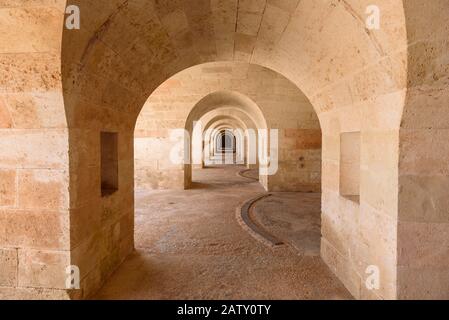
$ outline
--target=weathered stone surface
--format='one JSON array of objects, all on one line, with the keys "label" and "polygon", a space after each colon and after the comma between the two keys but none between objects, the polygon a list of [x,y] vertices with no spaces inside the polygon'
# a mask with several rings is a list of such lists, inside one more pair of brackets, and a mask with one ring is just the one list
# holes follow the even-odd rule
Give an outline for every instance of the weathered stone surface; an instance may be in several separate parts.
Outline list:
[{"label": "weathered stone surface", "polygon": [[28,288],[6,287],[0,287],[0,299],[3,300],[69,300],[77,297],[76,295],[72,295],[66,290],[51,289],[39,288]]},{"label": "weathered stone surface", "polygon": [[0,147],[2,151],[2,156],[0,159],[1,166],[4,168],[31,168],[35,169],[39,168],[48,169],[52,168],[57,169],[63,169],[68,167],[68,144],[67,131],[58,129],[52,130],[31,130],[21,129],[19,130],[0,130]]},{"label": "weathered stone surface", "polygon": [[[422,236],[419,228],[398,229],[397,238],[389,237],[377,248],[378,234],[348,221],[358,209],[363,217],[374,216],[371,211],[386,219],[372,220],[376,230],[386,221],[393,225],[403,223],[446,224],[445,206],[448,150],[446,141],[448,126],[448,24],[449,6],[446,0],[421,1],[383,0],[375,1],[381,10],[381,29],[368,31],[365,25],[367,1],[263,0],[201,1],[193,5],[184,1],[132,1],[110,0],[84,1],[44,0],[0,0],[0,171],[16,171],[19,186],[10,190],[11,176],[0,182],[0,207],[11,206],[21,210],[61,210],[86,208],[88,204],[109,209],[101,220],[115,226],[121,215],[132,215],[133,131],[136,118],[146,100],[159,85],[180,71],[205,62],[228,60],[249,62],[276,70],[304,92],[318,114],[323,133],[323,189],[327,195],[323,203],[333,227],[328,242],[335,258],[326,260],[358,297],[398,298],[407,297],[446,297],[448,280],[438,267],[421,268],[418,258],[409,261],[408,269],[400,273],[395,258],[401,247],[397,240]],[[118,132],[122,137],[119,144],[122,188],[112,199],[102,199],[94,187],[88,188],[86,181],[92,179],[96,183],[98,151],[93,139],[86,135],[70,136],[65,127],[98,133],[103,130]],[[361,131],[360,208],[338,194],[340,163],[339,133]],[[382,267],[389,274],[399,274],[398,279],[388,278],[392,286],[371,295],[358,287],[358,262],[376,260],[376,255],[388,256]],[[234,81],[220,73],[220,80],[212,79],[210,73],[204,77],[204,88],[212,89],[225,84],[233,91],[244,91],[248,94],[269,93],[278,104],[291,88],[279,85],[279,78],[266,82],[265,87],[251,81]],[[162,107],[174,111],[201,99],[203,87],[178,88],[175,81],[165,91],[179,90],[189,96],[171,101]],[[63,29],[65,7],[70,4],[79,4],[82,13],[81,30]],[[107,275],[120,260],[115,249],[90,275],[93,280]],[[442,251],[432,256],[431,245],[415,249],[431,264],[441,260]],[[295,128],[302,116],[275,111],[286,116],[285,122],[273,122],[269,127],[284,123],[284,128]],[[91,230],[89,236],[108,242],[112,230]],[[362,238],[366,253],[350,251]],[[21,288],[16,291],[20,297],[40,292]],[[405,256],[413,257],[413,247],[404,246]],[[244,76],[246,69],[237,67],[236,78]],[[46,178],[43,173],[31,174],[35,170],[52,171]],[[269,177],[260,177],[264,185],[269,186]],[[281,152],[286,158],[298,154]],[[200,79],[192,77],[187,82],[195,83]],[[40,294],[50,298],[51,290]],[[54,171],[68,173],[59,177]]]},{"label": "weathered stone surface", "polygon": [[18,262],[17,249],[0,249],[0,286],[5,287],[13,287],[17,286],[18,272]]},{"label": "weathered stone surface", "polygon": [[19,172],[18,183],[18,200],[20,208],[37,209],[48,209],[52,210],[67,209],[69,205],[67,190],[68,188],[68,179],[66,171],[52,170],[42,170],[22,170]]},{"label": "weathered stone surface", "polygon": [[54,251],[45,251],[29,249],[19,249],[18,256],[19,263],[18,272],[18,286],[22,287],[43,288],[66,289],[66,280],[67,276],[66,271],[67,267],[71,266],[70,260],[70,256],[68,252]]},{"label": "weathered stone surface", "polygon": [[35,248],[51,250],[63,250],[68,249],[69,243],[69,219],[68,212],[47,211],[41,210],[41,211],[9,209],[1,210],[0,211],[4,219],[5,233],[5,238],[4,243],[10,247],[23,248]]},{"label": "weathered stone surface", "polygon": [[15,170],[0,170],[0,207],[13,207],[16,203],[16,197],[17,175]]}]

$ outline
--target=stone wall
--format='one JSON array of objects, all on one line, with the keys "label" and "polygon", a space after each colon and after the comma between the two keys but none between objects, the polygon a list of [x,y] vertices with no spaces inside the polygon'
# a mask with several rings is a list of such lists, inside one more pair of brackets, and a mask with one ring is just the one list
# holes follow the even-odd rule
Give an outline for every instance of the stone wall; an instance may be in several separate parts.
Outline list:
[{"label": "stone wall", "polygon": [[0,299],[18,298],[23,299],[38,297],[63,299],[69,297],[66,287],[66,268],[71,265],[70,254],[70,222],[69,173],[68,155],[69,145],[61,82],[60,58],[64,1],[0,1],[0,270]]},{"label": "stone wall", "polygon": [[[447,0],[377,0],[382,16],[380,30],[368,30],[364,22],[369,0],[293,0],[234,0],[200,1],[193,7],[190,0],[170,1],[134,0],[43,0],[15,1],[0,1],[0,148],[0,220],[1,276],[0,286],[3,297],[35,296],[48,298],[65,295],[62,275],[68,262],[81,265],[83,293],[87,295],[102,283],[132,249],[133,217],[133,135],[135,121],[146,100],[159,85],[178,72],[201,63],[225,60],[248,62],[273,69],[292,81],[306,95],[318,114],[323,134],[322,177],[323,202],[322,257],[356,298],[414,298],[447,297],[447,252],[442,244],[447,238],[447,153],[445,148],[447,103],[447,40],[449,8]],[[340,135],[349,132],[360,132],[360,203],[339,195]],[[119,133],[119,191],[108,198],[101,198],[99,160],[100,131],[114,131]],[[63,9],[66,4],[80,5],[82,18],[80,31],[63,29]],[[365,286],[366,266],[378,266],[381,272],[381,289],[370,291]],[[61,64],[63,89],[60,85]],[[69,228],[70,240],[65,240]]]},{"label": "stone wall", "polygon": [[449,48],[447,40],[449,7],[449,2],[442,0],[432,1],[432,5],[417,0],[404,2],[407,15],[407,30],[409,35],[408,78],[408,87],[406,101],[400,130],[399,161],[398,238],[398,299],[418,299],[424,297],[430,299],[449,299],[449,209],[449,168]]}]

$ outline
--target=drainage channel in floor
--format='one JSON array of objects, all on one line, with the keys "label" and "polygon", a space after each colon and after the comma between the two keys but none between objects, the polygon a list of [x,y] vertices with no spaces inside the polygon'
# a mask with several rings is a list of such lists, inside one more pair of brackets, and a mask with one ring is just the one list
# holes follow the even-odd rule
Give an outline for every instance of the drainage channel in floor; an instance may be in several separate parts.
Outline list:
[{"label": "drainage channel in floor", "polygon": [[243,205],[237,208],[237,217],[239,224],[255,238],[266,245],[274,248],[284,245],[288,245],[296,250],[300,254],[311,256],[318,256],[320,251],[321,231],[321,223],[320,194],[316,193],[310,193],[288,192],[280,193],[272,193],[262,194],[245,202]]},{"label": "drainage channel in floor", "polygon": [[253,237],[269,246],[273,247],[278,246],[284,245],[283,241],[282,241],[271,234],[255,222],[253,220],[250,214],[251,210],[257,201],[271,196],[271,194],[264,194],[250,200],[244,203],[241,207],[237,208],[237,218],[241,226],[250,233]]}]

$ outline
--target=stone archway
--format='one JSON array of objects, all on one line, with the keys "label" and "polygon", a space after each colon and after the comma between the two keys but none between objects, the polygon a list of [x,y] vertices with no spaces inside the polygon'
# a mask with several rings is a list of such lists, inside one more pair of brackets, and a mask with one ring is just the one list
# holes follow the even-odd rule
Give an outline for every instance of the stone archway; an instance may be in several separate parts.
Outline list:
[{"label": "stone archway", "polygon": [[[406,38],[403,15],[402,1],[383,1],[379,4],[387,17],[390,13],[394,17],[376,37],[366,33],[364,23],[356,17],[363,16],[363,8],[352,3],[336,3],[309,1],[302,1],[287,8],[283,5],[268,6],[265,11],[245,6],[237,8],[233,2],[221,3],[216,7],[210,7],[209,2],[194,8],[181,3],[179,8],[172,4],[144,3],[150,7],[143,10],[139,3],[135,6],[108,5],[111,11],[92,28],[94,39],[102,40],[84,47],[84,52],[80,52],[81,64],[94,71],[96,65],[89,66],[89,62],[109,51],[109,47],[122,59],[135,62],[135,68],[123,66],[122,79],[119,86],[109,80],[105,85],[118,93],[121,97],[109,97],[115,105],[142,105],[150,93],[171,74],[201,62],[223,59],[244,60],[272,68],[293,81],[308,97],[318,114],[323,132],[323,237],[322,256],[355,296],[372,293],[364,291],[363,284],[364,271],[354,266],[368,264],[380,265],[385,285],[376,294],[381,298],[395,297],[396,266],[395,253],[390,251],[395,242],[389,237],[381,244],[371,231],[362,231],[355,225],[354,230],[349,227],[361,210],[379,226],[385,223],[394,227],[395,219],[385,221],[383,213],[390,210],[390,203],[373,213],[366,204],[365,195],[371,194],[370,187],[386,177],[380,175],[372,177],[370,182],[361,183],[360,205],[342,198],[339,193],[339,148],[340,132],[362,131],[359,111],[366,109],[376,117],[383,112],[370,107],[366,99],[396,92],[399,100],[405,84],[398,80],[405,70],[384,64],[385,56],[396,58],[406,56]],[[220,17],[236,17],[236,11],[254,10],[261,18],[260,34],[251,35],[253,31],[244,28],[244,21],[225,20]],[[370,133],[373,139],[395,145],[386,129],[379,128]],[[137,21],[143,16],[147,23],[139,29],[130,30],[126,25],[130,18]],[[395,195],[395,186],[384,186],[378,197],[388,199]],[[397,164],[392,159],[384,160],[379,164],[375,164],[375,169],[384,168],[387,172]],[[159,48],[150,60],[146,54],[151,46]],[[138,34],[145,34],[145,38],[152,41],[143,43],[135,40]],[[173,19],[179,21],[179,30],[169,29]],[[354,249],[361,243],[373,248],[367,251]],[[189,42],[198,32],[202,32],[201,41]],[[371,163],[365,163],[362,155],[362,168],[370,171]],[[362,137],[361,150],[371,149]],[[136,77],[145,80],[145,85],[131,80]],[[124,89],[124,78],[130,79],[130,86]],[[400,103],[392,107],[390,111],[403,109]],[[219,37],[215,37],[215,28],[222,30]],[[393,227],[387,231],[393,236],[397,229]],[[386,260],[377,258],[385,255],[392,258]],[[282,34],[267,30],[284,30]],[[338,67],[329,70],[330,63]],[[230,51],[228,43],[235,43]],[[120,103],[120,99],[127,99],[125,104]],[[361,13],[354,17],[354,11]],[[144,93],[135,95],[132,91]],[[374,73],[376,78],[371,80]],[[282,19],[272,17],[286,17]]]},{"label": "stone archway", "polygon": [[[298,180],[299,174],[290,174],[290,179],[287,184],[290,190],[297,189],[318,190],[321,166],[320,161],[321,134],[317,117],[307,98],[289,81],[273,71],[258,66],[244,63],[220,62],[195,66],[179,73],[162,84],[150,97],[143,108],[136,125],[135,153],[136,161],[135,165],[137,188],[163,189],[168,188],[184,188],[183,177],[183,167],[177,164],[172,165],[162,164],[174,143],[170,138],[170,131],[183,129],[185,120],[194,106],[204,97],[211,95],[204,103],[209,103],[215,108],[222,105],[234,105],[250,104],[251,99],[255,101],[266,115],[270,126],[279,130],[281,149],[296,149],[295,153],[290,153],[281,167],[289,166],[293,169],[300,156],[311,167],[309,171],[304,173],[311,180],[305,183],[303,178]],[[238,115],[243,118],[254,117],[250,122],[262,124],[257,127],[265,128],[263,116],[259,115],[255,118],[252,114],[256,109],[247,108],[246,115]],[[236,92],[236,90],[250,98],[225,98],[226,92]],[[270,91],[274,83],[277,89],[274,93]],[[273,108],[279,108],[279,112],[272,112]],[[280,179],[274,186],[284,183]],[[227,81],[217,81],[222,77]],[[185,149],[181,142],[180,149]],[[184,180],[189,182],[189,175]],[[220,91],[224,97],[220,98]],[[308,171],[305,167],[301,171]],[[252,86],[246,85],[252,82]]]},{"label": "stone archway", "polygon": [[[215,138],[218,153],[226,154],[231,152],[233,156],[236,151],[236,137],[233,133],[233,128],[231,127],[226,128],[225,126],[225,128],[221,128],[218,130],[220,130]],[[232,163],[234,163],[234,159],[233,158]]]},{"label": "stone archway", "polygon": [[[237,92],[219,91],[208,95],[202,99],[193,107],[186,120],[185,125],[185,129],[189,136],[192,136],[194,131],[194,123],[198,122],[202,124],[201,119],[207,119],[207,115],[227,109],[235,110],[234,113],[240,116],[245,115],[250,119],[240,118],[238,120],[243,121],[243,125],[246,129],[251,128],[255,130],[260,129],[267,129],[267,120],[260,108],[256,103],[247,97]],[[184,166],[185,180],[185,186],[188,188],[192,180],[192,164],[187,164]],[[192,141],[189,142],[190,147],[189,151],[190,155],[193,147]],[[257,143],[256,137],[256,132],[254,132],[254,138],[252,144]],[[209,123],[206,123],[205,129],[209,129]],[[189,156],[190,160],[193,156]]]},{"label": "stone archway", "polygon": [[[244,161],[249,169],[253,168],[258,168],[259,162],[258,164],[257,148],[258,142],[257,127],[253,118],[247,113],[237,108],[228,107],[230,108],[221,108],[208,113],[200,119],[202,123],[205,123],[204,128],[205,135],[214,124],[215,123],[227,118],[238,122],[235,126],[242,129],[245,134],[243,148],[246,149]],[[252,139],[252,143],[250,143]]]},{"label": "stone archway", "polygon": [[[88,295],[100,285],[132,249],[133,165],[133,131],[138,112],[150,94],[164,81],[176,72],[203,62],[222,60],[250,61],[273,69],[288,78],[306,94],[317,112],[323,132],[323,236],[322,257],[357,298],[447,297],[448,281],[443,272],[447,265],[447,251],[435,253],[433,244],[442,240],[432,236],[410,247],[407,239],[424,239],[421,234],[447,235],[447,222],[443,213],[447,177],[444,148],[446,97],[446,42],[448,3],[443,0],[425,4],[421,1],[382,0],[377,3],[383,14],[381,30],[368,32],[363,22],[365,7],[358,1],[323,1],[261,2],[256,5],[237,6],[236,1],[202,2],[194,7],[185,2],[123,1],[119,0],[77,1],[58,0],[49,4],[4,5],[0,10],[10,18],[1,21],[2,34],[0,70],[7,75],[0,84],[2,88],[1,174],[5,189],[13,190],[2,198],[2,251],[9,261],[2,291],[4,295],[65,297],[65,266],[78,265],[81,270],[83,294],[72,292],[74,298]],[[350,201],[339,194],[342,133],[360,132],[360,203]],[[100,132],[118,132],[119,192],[105,199],[100,196]],[[64,9],[67,4],[79,5],[82,15],[82,29],[77,31],[63,30]],[[364,287],[365,270],[368,265],[378,266],[382,274],[381,288],[373,292]],[[38,111],[19,120],[24,113],[9,116],[10,110],[20,110],[21,103]],[[52,115],[53,123],[40,122],[39,112]],[[417,112],[423,106],[434,112]],[[43,263],[49,267],[42,271],[38,266]],[[412,147],[409,140],[421,142]],[[427,165],[429,158],[437,165]],[[251,24],[250,17],[258,17]]]}]

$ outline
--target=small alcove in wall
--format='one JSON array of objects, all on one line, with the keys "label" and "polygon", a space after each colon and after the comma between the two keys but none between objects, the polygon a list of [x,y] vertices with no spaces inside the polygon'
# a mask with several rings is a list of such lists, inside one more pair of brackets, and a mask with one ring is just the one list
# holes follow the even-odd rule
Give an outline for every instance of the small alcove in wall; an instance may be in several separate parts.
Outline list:
[{"label": "small alcove in wall", "polygon": [[346,132],[340,134],[340,195],[352,201],[359,203],[360,199],[360,143],[361,141],[360,132]]},{"label": "small alcove in wall", "polygon": [[111,132],[101,132],[100,142],[101,144],[101,190],[102,198],[113,194],[118,190],[118,134]]}]

